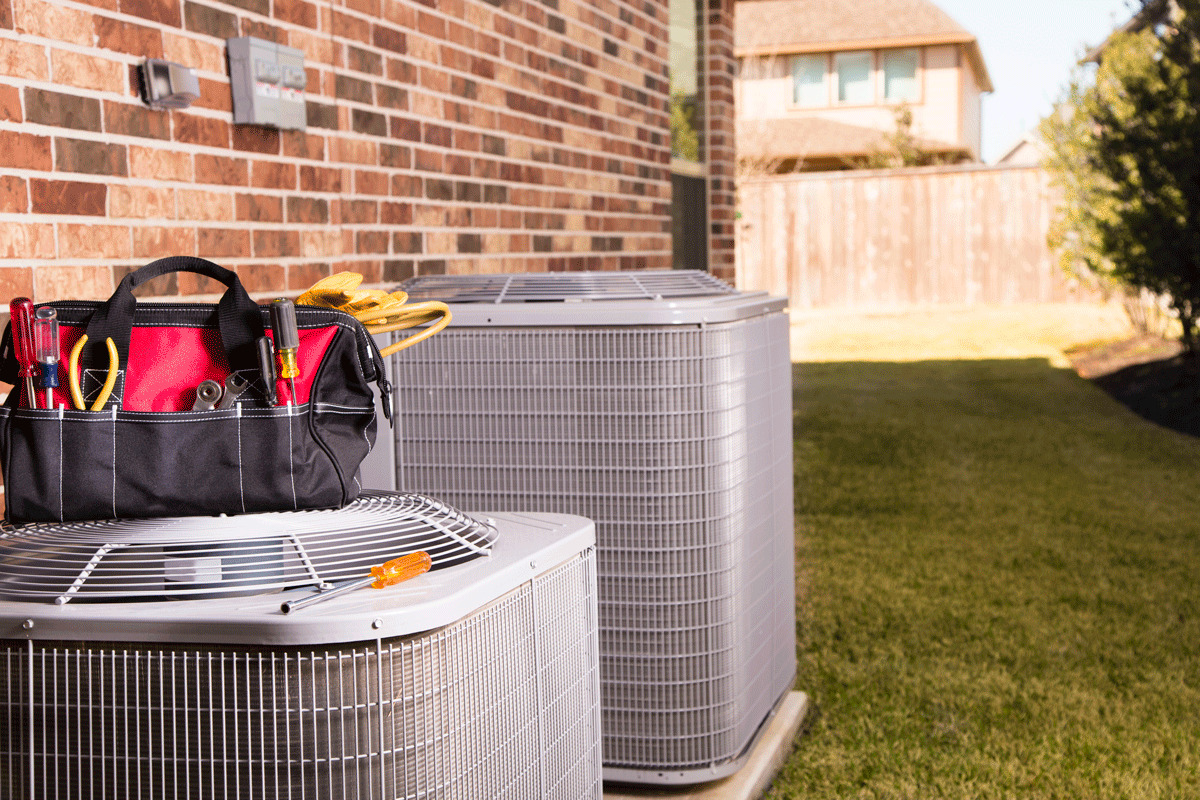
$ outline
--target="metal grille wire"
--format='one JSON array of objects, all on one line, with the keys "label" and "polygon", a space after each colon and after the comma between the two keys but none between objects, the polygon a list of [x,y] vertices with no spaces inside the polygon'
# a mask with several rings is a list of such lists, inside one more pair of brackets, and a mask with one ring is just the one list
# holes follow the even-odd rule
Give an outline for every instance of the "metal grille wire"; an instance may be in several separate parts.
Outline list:
[{"label": "metal grille wire", "polygon": [[0,527],[0,597],[18,600],[91,601],[204,597],[262,593],[294,586],[363,577],[372,566],[407,553],[427,550],[437,570],[489,553],[496,536],[495,526],[472,518],[438,500],[414,494],[367,492],[342,509],[284,512],[225,517],[205,517],[36,524],[19,527]]},{"label": "metal grille wire", "polygon": [[44,800],[225,798],[343,800],[358,798],[544,798],[566,800],[601,797],[599,690],[593,605],[596,588],[594,554],[589,549],[458,622],[425,634],[333,648],[258,648],[0,640],[0,797]]},{"label": "metal grille wire", "polygon": [[792,678],[795,666],[790,365],[786,314],[771,314],[729,324],[698,326],[495,328],[453,327],[397,357],[397,487],[436,494],[461,507],[576,513],[597,523],[605,765],[639,770],[701,769],[738,758]]},{"label": "metal grille wire", "polygon": [[693,270],[649,270],[633,272],[578,272],[457,276],[453,275],[419,276],[405,282],[403,287],[413,300],[437,300],[456,303],[494,303],[608,301],[619,300],[653,300],[733,294],[737,291],[731,286],[705,272]]}]

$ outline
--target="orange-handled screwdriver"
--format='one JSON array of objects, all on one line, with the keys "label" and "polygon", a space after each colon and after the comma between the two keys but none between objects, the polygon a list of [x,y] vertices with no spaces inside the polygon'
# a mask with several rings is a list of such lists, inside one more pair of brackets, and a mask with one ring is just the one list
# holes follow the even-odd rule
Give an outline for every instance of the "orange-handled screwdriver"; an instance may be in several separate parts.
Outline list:
[{"label": "orange-handled screwdriver", "polygon": [[295,601],[288,601],[281,604],[281,612],[286,614],[364,587],[383,588],[405,581],[429,571],[433,562],[427,552],[419,551],[389,561],[382,565],[371,567],[371,576],[336,585]]},{"label": "orange-handled screwdriver", "polygon": [[372,588],[381,589],[410,579],[426,572],[432,567],[432,560],[428,553],[423,551],[419,551],[389,561],[381,566],[373,566],[370,571],[373,579]]}]

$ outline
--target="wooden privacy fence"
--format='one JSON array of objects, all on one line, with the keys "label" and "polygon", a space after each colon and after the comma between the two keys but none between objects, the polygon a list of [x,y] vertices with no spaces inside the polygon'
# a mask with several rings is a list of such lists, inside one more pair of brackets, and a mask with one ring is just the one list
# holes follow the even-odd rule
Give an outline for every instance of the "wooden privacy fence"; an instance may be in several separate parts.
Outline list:
[{"label": "wooden privacy fence", "polygon": [[900,308],[913,305],[1039,302],[1078,299],[1082,294],[1062,273],[1045,239],[1057,200],[1046,173],[1038,167],[991,167],[969,166],[799,174],[743,179],[739,186],[738,287],[789,295],[793,309],[844,308]]}]

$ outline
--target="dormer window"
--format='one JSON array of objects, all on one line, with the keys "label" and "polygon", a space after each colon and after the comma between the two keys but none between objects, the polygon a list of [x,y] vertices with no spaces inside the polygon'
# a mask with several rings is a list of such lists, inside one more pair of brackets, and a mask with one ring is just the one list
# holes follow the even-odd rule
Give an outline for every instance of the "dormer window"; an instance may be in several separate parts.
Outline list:
[{"label": "dormer window", "polygon": [[839,103],[858,105],[874,104],[875,95],[872,78],[872,53],[868,51],[838,52],[834,57],[834,72],[837,83],[837,98]]},{"label": "dormer window", "polygon": [[881,54],[884,88],[884,99],[890,102],[914,102],[920,99],[919,83],[917,75],[921,53],[915,47],[906,49],[888,50]]}]

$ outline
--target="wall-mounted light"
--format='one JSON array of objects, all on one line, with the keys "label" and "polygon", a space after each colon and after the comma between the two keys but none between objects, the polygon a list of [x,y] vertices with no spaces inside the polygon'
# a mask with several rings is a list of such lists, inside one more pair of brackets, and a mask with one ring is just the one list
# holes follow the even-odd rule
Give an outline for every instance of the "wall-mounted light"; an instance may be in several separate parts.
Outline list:
[{"label": "wall-mounted light", "polygon": [[174,109],[187,108],[200,97],[198,78],[195,70],[180,64],[160,59],[146,59],[142,66],[142,80],[143,98],[152,108],[163,109]]}]

